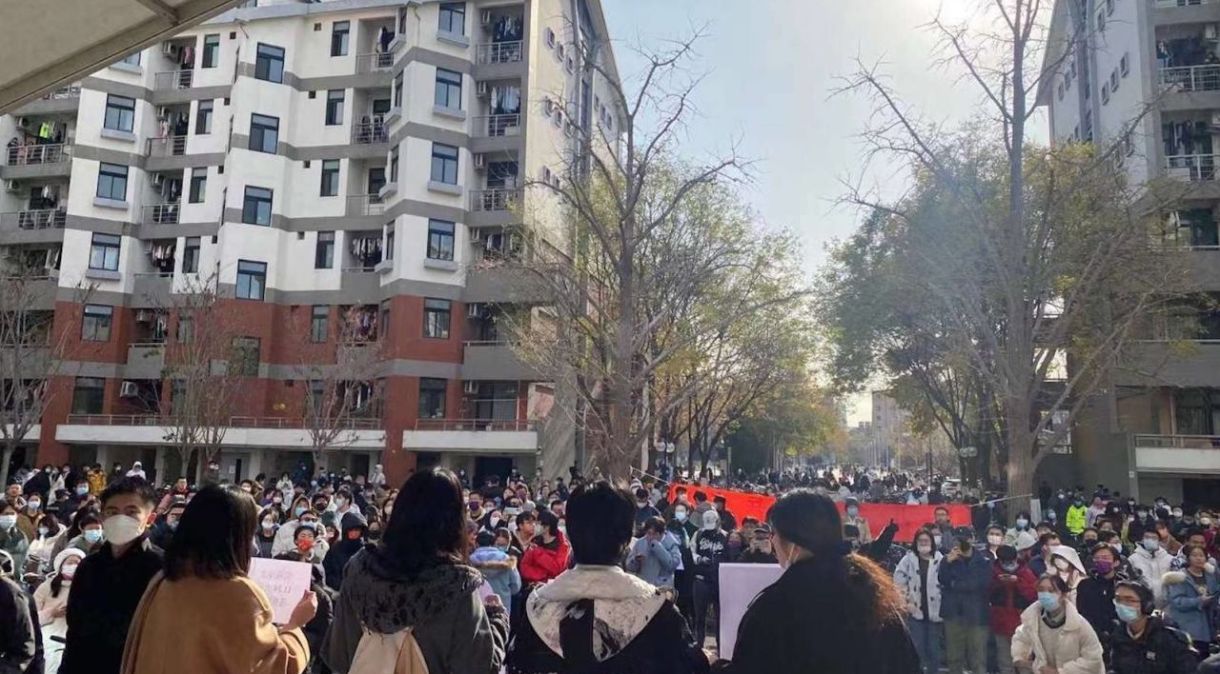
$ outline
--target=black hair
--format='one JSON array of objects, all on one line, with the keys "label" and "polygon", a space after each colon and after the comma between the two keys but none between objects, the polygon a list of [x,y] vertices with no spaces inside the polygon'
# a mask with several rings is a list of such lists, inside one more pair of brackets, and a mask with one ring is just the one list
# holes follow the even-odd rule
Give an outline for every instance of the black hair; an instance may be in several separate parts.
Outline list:
[{"label": "black hair", "polygon": [[1185,561],[1185,566],[1189,567],[1190,557],[1193,552],[1197,550],[1203,553],[1206,562],[1209,557],[1205,547],[1200,545],[1192,544],[1187,544],[1182,547],[1180,553]]},{"label": "black hair", "polygon": [[843,524],[835,503],[828,498],[808,489],[797,489],[786,494],[774,503],[767,512],[767,520],[775,532],[786,540],[814,553],[841,553],[843,541]]},{"label": "black hair", "polygon": [[503,537],[510,541],[510,545],[513,540],[512,531],[506,527],[501,526],[494,530],[493,535],[496,539]]},{"label": "black hair", "polygon": [[249,572],[252,542],[257,526],[257,508],[251,497],[243,492],[224,489],[210,484],[200,490],[188,505],[172,537],[165,553],[164,572],[167,580],[178,580],[188,577],[227,580]]},{"label": "black hair", "polygon": [[90,524],[96,524],[100,525],[102,521],[100,516],[96,510],[89,509],[84,512],[79,514],[73,522],[78,534],[84,530],[84,527]]},{"label": "black hair", "polygon": [[537,518],[535,514],[531,512],[520,512],[515,517],[515,523],[519,529],[524,524],[535,521]]},{"label": "black hair", "polygon": [[384,530],[377,549],[380,557],[390,565],[413,579],[422,572],[446,562],[459,563],[465,552],[467,541],[465,526],[466,517],[461,485],[456,475],[448,469],[432,468],[416,472],[404,483],[393,505],[393,514]]},{"label": "black hair", "polygon": [[[63,585],[65,579],[63,577],[60,572],[61,566],[52,570],[54,574],[50,581],[50,586],[52,597],[58,597]],[[81,556],[81,561],[83,561],[84,555]],[[68,561],[66,557],[64,561]]]},{"label": "black hair", "polygon": [[647,489],[640,487],[635,490],[634,494],[637,499],[645,499],[645,500],[649,498],[649,493]]},{"label": "black hair", "polygon": [[1090,558],[1097,553],[1103,551],[1109,552],[1116,562],[1119,556],[1109,544],[1100,542],[1090,547],[1089,552]]},{"label": "black hair", "polygon": [[1059,534],[1054,532],[1049,532],[1039,536],[1037,544],[1039,548],[1044,548],[1049,540],[1053,538],[1056,539],[1060,539]]},{"label": "black hair", "polygon": [[[559,517],[552,512],[548,510],[537,513],[537,522],[545,527],[553,536],[558,530]],[[634,503],[632,507],[634,514]]]},{"label": "black hair", "polygon": [[661,517],[653,516],[646,520],[643,526],[643,531],[647,532],[650,531],[656,533],[663,534],[666,530],[666,526],[665,522]]},{"label": "black hair", "polygon": [[629,492],[614,486],[603,480],[590,485],[577,487],[570,496],[566,511],[567,529],[573,557],[577,564],[606,565],[615,565],[621,560],[625,547],[631,540],[634,528],[635,505]]},{"label": "black hair", "polygon": [[1066,582],[1055,572],[1048,572],[1040,576],[1037,580],[1036,586],[1045,580],[1051,583],[1053,588],[1058,592],[1065,595],[1069,593],[1069,588]]},{"label": "black hair", "polygon": [[486,547],[494,545],[496,535],[491,532],[483,530],[479,532],[476,537],[476,544],[480,547]]},{"label": "black hair", "polygon": [[155,491],[149,483],[143,479],[136,477],[124,477],[110,483],[100,495],[99,502],[104,506],[107,501],[116,496],[132,494],[138,496],[145,505],[155,504],[156,500]]},{"label": "black hair", "polygon": [[1151,615],[1155,607],[1155,597],[1153,592],[1150,587],[1140,580],[1132,579],[1123,579],[1114,584],[1115,593],[1119,588],[1125,588],[1136,594],[1141,604],[1141,613],[1144,615]]},{"label": "black hair", "polygon": [[1007,545],[1002,545],[996,549],[996,556],[999,561],[1004,562],[1012,562],[1017,560],[1017,552],[1014,546]]},{"label": "black hair", "polygon": [[697,502],[707,502],[707,494],[701,491],[695,491],[694,497]]}]

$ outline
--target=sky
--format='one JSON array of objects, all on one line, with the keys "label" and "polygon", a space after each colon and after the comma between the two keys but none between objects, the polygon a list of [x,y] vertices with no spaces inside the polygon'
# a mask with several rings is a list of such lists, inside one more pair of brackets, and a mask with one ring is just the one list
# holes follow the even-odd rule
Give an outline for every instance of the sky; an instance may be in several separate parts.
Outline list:
[{"label": "sky", "polygon": [[[900,97],[927,120],[949,122],[967,119],[980,102],[975,89],[960,79],[959,73],[937,66],[936,38],[924,25],[940,11],[950,21],[964,20],[978,0],[750,0],[602,0],[621,75],[630,82],[645,66],[636,49],[664,47],[666,39],[684,39],[702,27],[705,35],[697,44],[690,68],[704,77],[694,95],[695,111],[683,130],[682,151],[694,158],[720,156],[736,141],[741,154],[755,162],[744,195],[767,226],[794,230],[801,238],[807,271],[812,276],[825,259],[827,245],[850,234],[858,223],[860,212],[836,203],[846,192],[845,181],[873,188],[890,197],[901,193],[904,175],[892,165],[868,165],[859,135],[866,127],[874,105],[860,94],[836,94],[841,78],[855,72],[857,60],[878,65]],[[848,401],[850,426],[871,414],[867,395]]]}]

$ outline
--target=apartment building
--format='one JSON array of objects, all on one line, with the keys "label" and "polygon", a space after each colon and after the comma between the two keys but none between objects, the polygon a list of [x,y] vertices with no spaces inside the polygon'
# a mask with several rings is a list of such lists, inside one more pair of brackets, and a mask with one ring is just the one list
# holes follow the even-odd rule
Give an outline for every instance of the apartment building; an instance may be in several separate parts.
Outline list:
[{"label": "apartment building", "polygon": [[[1046,61],[1048,68],[1038,99],[1048,109],[1052,142],[1089,141],[1120,149],[1119,157],[1135,185],[1159,176],[1176,181],[1186,196],[1175,211],[1165,214],[1164,241],[1181,250],[1181,265],[1187,265],[1202,291],[1220,295],[1220,184],[1216,170],[1220,146],[1220,4],[1214,0],[1059,0],[1055,6]],[[1055,456],[1042,470],[1050,481],[1065,482],[1068,474],[1084,485],[1103,483],[1148,502],[1158,496],[1199,504],[1220,503],[1220,319],[1213,307],[1202,306],[1197,319],[1183,326],[1164,321],[1143,338],[1100,401],[1072,431],[1074,462]]]},{"label": "apartment building", "polygon": [[[240,327],[246,380],[224,437],[220,465],[227,480],[290,470],[309,459],[310,440],[301,425],[308,386],[300,365],[335,359],[335,339],[353,332],[379,348],[378,394],[350,420],[330,465],[361,473],[380,462],[395,479],[416,466],[445,465],[479,475],[517,470],[557,475],[574,462],[575,430],[569,401],[555,391],[553,373],[539,372],[516,356],[497,317],[545,307],[545,292],[510,271],[508,261],[530,258],[540,246],[567,252],[568,237],[551,197],[526,181],[553,180],[579,155],[581,128],[599,124],[613,135],[619,120],[601,72],[615,72],[598,0],[469,1],[260,0],[249,2],[0,117],[0,140],[7,143],[0,169],[0,243],[8,258],[31,262],[46,272],[34,284],[59,330],[68,331],[63,364],[41,424],[28,434],[25,462],[141,462],[170,478],[184,471],[157,414],[172,398],[173,383],[164,377],[166,347],[182,335],[172,311],[175,297],[215,280],[227,314]],[[587,53],[602,61],[597,71],[584,62]]]}]

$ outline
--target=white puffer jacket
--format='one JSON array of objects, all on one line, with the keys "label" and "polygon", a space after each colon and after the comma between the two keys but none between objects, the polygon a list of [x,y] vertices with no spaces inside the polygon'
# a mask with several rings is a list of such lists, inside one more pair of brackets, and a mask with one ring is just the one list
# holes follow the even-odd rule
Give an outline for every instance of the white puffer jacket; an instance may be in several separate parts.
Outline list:
[{"label": "white puffer jacket", "polygon": [[939,566],[944,556],[937,550],[930,561],[927,576],[929,586],[927,591],[928,599],[929,616],[924,616],[921,605],[922,584],[919,572],[919,557],[914,551],[910,551],[901,560],[894,571],[894,580],[905,600],[908,613],[915,620],[929,619],[936,624],[942,622],[940,611],[942,597],[938,579]]},{"label": "white puffer jacket", "polygon": [[1102,649],[1096,633],[1071,602],[1065,601],[1066,615],[1065,623],[1059,628],[1060,632],[1055,651],[1049,656],[1039,636],[1039,625],[1042,613],[1040,604],[1034,603],[1021,613],[1021,622],[1012,639],[1012,662],[1032,662],[1034,672],[1040,671],[1042,667],[1051,665],[1052,661],[1060,674],[1105,674]]}]

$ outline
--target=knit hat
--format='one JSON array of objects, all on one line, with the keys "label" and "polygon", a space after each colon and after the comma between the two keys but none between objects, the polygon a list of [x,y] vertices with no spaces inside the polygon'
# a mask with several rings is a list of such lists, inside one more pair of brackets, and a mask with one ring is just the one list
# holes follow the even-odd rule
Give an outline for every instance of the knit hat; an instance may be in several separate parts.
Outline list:
[{"label": "knit hat", "polygon": [[63,563],[68,557],[76,556],[82,559],[86,557],[87,553],[77,548],[66,548],[54,557],[52,568],[54,572],[58,573]]}]

